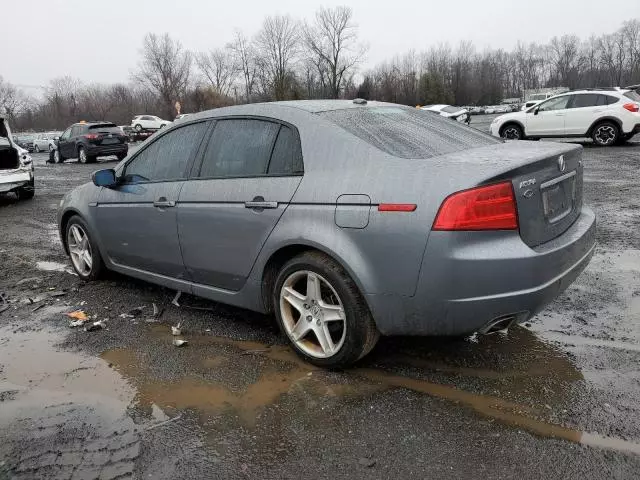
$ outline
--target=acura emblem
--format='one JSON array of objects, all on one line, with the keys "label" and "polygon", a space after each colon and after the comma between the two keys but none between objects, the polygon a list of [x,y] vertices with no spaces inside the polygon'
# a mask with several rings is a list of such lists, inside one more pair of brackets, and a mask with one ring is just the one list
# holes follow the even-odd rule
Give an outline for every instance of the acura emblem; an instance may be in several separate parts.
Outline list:
[{"label": "acura emblem", "polygon": [[562,172],[564,172],[566,168],[565,160],[563,155],[560,155],[558,159],[558,169]]}]

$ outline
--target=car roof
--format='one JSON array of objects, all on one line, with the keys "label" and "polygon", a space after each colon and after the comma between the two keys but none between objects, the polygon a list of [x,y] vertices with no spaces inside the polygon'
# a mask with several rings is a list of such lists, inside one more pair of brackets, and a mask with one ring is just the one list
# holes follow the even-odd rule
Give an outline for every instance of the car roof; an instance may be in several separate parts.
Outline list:
[{"label": "car roof", "polygon": [[83,126],[102,125],[116,125],[112,122],[108,121],[93,121],[89,122],[78,122],[73,124],[72,126],[82,125]]}]

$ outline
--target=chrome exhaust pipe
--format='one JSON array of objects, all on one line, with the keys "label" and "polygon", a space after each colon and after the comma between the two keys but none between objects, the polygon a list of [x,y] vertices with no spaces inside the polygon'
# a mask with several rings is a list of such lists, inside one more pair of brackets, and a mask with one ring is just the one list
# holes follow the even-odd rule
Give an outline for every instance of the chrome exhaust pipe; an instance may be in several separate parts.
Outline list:
[{"label": "chrome exhaust pipe", "polygon": [[516,321],[516,315],[508,315],[492,320],[480,329],[478,331],[479,334],[486,335],[494,334],[500,332],[506,333],[511,325]]}]

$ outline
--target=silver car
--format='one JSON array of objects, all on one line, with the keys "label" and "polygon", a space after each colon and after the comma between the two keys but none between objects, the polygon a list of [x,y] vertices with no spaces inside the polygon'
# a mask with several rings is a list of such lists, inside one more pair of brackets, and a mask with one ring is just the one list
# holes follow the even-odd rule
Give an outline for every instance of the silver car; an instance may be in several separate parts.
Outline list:
[{"label": "silver car", "polygon": [[319,366],[336,367],[353,363],[373,349],[380,335],[459,335],[494,332],[531,318],[578,277],[591,258],[595,244],[595,216],[582,202],[583,171],[581,146],[555,143],[505,142],[448,119],[399,105],[360,101],[304,101],[233,106],[195,114],[159,133],[114,169],[96,171],[91,182],[70,191],[61,202],[58,217],[61,239],[79,277],[94,281],[106,268],[187,293],[265,313],[273,313],[298,355]]}]

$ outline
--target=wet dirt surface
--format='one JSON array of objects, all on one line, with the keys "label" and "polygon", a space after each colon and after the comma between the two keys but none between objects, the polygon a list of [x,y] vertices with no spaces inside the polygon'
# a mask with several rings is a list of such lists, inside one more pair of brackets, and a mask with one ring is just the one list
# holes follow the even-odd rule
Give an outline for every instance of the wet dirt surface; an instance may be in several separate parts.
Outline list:
[{"label": "wet dirt surface", "polygon": [[[0,479],[7,478],[434,478],[637,478],[640,471],[640,282],[640,143],[599,150],[585,142],[585,199],[598,213],[598,249],[589,267],[571,287],[533,321],[502,336],[481,337],[476,341],[422,338],[386,338],[355,368],[341,372],[327,372],[302,363],[286,346],[271,318],[183,295],[180,308],[171,305],[172,291],[113,274],[103,281],[85,284],[72,274],[57,237],[54,213],[64,192],[86,180],[96,165],[45,165],[43,155],[35,155],[37,196],[31,201],[18,202],[11,196],[0,197],[0,263],[0,290],[10,302],[0,316]],[[65,313],[79,309],[106,322],[107,329],[90,332],[71,327]],[[185,347],[174,347],[170,326],[182,322]],[[144,307],[138,316],[122,316],[137,306]],[[163,312],[154,319],[153,303]]]}]

